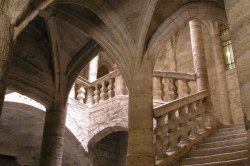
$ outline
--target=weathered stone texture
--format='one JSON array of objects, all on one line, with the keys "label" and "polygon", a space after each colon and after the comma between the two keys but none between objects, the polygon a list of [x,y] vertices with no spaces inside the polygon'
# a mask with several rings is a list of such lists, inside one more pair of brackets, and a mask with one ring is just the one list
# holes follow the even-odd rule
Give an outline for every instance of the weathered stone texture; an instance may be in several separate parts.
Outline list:
[{"label": "weathered stone texture", "polygon": [[92,107],[89,117],[90,117],[89,130],[89,139],[90,139],[95,135],[104,129],[110,127],[114,127],[118,126],[122,127],[127,128],[128,122],[128,97],[126,96],[118,96],[101,103],[97,104]]},{"label": "weathered stone texture", "polygon": [[239,84],[237,75],[236,70],[237,69],[231,69],[233,70],[228,70],[226,73],[227,78],[228,90],[229,97],[230,101],[230,106],[232,114],[233,122],[235,124],[240,124],[244,123],[243,116],[241,101],[240,96]]},{"label": "weathered stone texture", "polygon": [[93,148],[91,148],[90,152],[92,155],[92,162],[93,166],[125,166],[125,162],[127,150],[127,132],[116,132],[107,136],[100,141],[96,144],[95,144]]},{"label": "weathered stone texture", "polygon": [[[44,124],[45,112],[42,111],[34,107],[23,104],[11,102],[5,102],[3,111],[4,113],[2,116],[0,126],[0,145],[0,154],[4,155],[16,157],[17,162],[22,165],[39,166],[39,159],[40,149],[42,141],[43,125]],[[62,163],[62,166],[87,166],[89,163],[88,159],[85,154],[79,151],[79,141],[73,141],[77,139],[73,135],[69,130],[66,130],[65,140],[64,145],[64,151]]]},{"label": "weathered stone texture", "polygon": [[[214,113],[219,120],[222,121],[224,110],[220,110],[220,104],[218,99],[217,90],[218,87],[216,75],[215,61],[213,53],[212,42],[210,35],[205,25],[202,25],[202,30],[204,41],[204,47],[208,72],[209,85],[211,97],[211,102],[213,103]],[[187,24],[181,29],[180,29],[177,35],[176,58],[177,68],[177,72],[188,72],[193,73],[194,71],[193,65],[193,61],[189,31]],[[237,96],[239,96],[239,89],[236,85],[236,81],[237,77],[235,74],[231,75],[226,74],[228,87],[227,90],[229,94],[230,107],[234,123],[243,123],[241,108],[240,103],[239,104],[240,98],[236,99]],[[162,53],[158,57],[155,67],[156,70],[162,70],[160,69],[170,70],[171,63],[168,59],[169,55],[165,47]],[[190,82],[191,93],[196,93],[196,82]],[[226,73],[231,73],[231,70]],[[178,82],[178,88],[180,85]]]},{"label": "weathered stone texture", "polygon": [[69,98],[68,101],[67,111],[66,124],[67,128],[72,132],[84,148],[86,150],[87,150],[88,138],[88,134],[89,116],[89,111],[88,107],[84,104],[79,102],[79,101],[72,99]]}]

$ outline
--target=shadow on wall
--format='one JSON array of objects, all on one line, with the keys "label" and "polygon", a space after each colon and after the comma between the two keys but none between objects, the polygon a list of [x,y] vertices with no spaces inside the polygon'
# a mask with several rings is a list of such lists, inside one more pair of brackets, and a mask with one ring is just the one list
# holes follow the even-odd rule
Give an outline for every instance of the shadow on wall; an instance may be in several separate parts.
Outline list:
[{"label": "shadow on wall", "polygon": [[93,165],[94,166],[125,166],[125,162],[127,150],[127,146],[128,136],[127,131],[119,131],[110,134],[105,137],[91,147],[89,147],[90,158]]},{"label": "shadow on wall", "polygon": [[[15,159],[18,164],[23,165],[35,166],[39,164],[40,148],[42,140],[43,126],[44,124],[45,112],[34,107],[24,104],[12,102],[5,102],[1,118],[0,125],[0,162],[7,162],[1,165],[10,165],[9,162],[14,163]],[[80,144],[71,132],[67,128],[65,138],[63,160],[63,166],[89,166],[89,160],[87,155],[83,148],[78,144]]]}]

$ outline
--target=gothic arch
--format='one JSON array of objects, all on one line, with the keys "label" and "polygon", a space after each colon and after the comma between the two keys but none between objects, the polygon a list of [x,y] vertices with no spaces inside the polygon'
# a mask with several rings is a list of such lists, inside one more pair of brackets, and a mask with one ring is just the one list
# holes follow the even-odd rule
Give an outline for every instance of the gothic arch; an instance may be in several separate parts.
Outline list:
[{"label": "gothic arch", "polygon": [[127,131],[127,126],[121,124],[120,126],[116,126],[108,127],[100,131],[96,134],[89,140],[88,146],[89,150],[91,148],[97,143],[105,137],[112,133],[120,131]]},{"label": "gothic arch", "polygon": [[[118,47],[119,47],[118,51],[119,50],[121,49],[125,54],[131,55],[132,49],[130,48],[131,44],[128,43],[133,43],[133,42],[132,38],[124,24],[109,5],[107,3],[103,3],[100,1],[93,1],[89,0],[85,1],[79,0],[49,0],[47,1],[42,3],[34,10],[31,13],[27,18],[18,25],[15,26],[14,31],[14,39],[18,38],[17,37],[22,31],[29,23],[31,21],[43,10],[50,6],[50,5],[59,4],[72,4],[84,7],[90,10],[97,15],[99,19],[101,19],[111,32],[111,33],[119,43]],[[108,16],[102,13],[109,13]],[[114,55],[119,58],[119,54],[115,53],[118,55]],[[106,44],[110,46],[108,43]]]},{"label": "gothic arch", "polygon": [[166,43],[169,38],[177,32],[189,21],[193,19],[210,20],[215,20],[221,22],[225,22],[226,20],[226,15],[225,10],[218,5],[218,4],[211,2],[194,2],[186,5],[177,10],[172,16],[168,18],[159,26],[154,34],[150,40],[148,45],[146,55],[150,58],[151,58],[155,64],[155,62],[160,51],[162,47],[162,44]]}]

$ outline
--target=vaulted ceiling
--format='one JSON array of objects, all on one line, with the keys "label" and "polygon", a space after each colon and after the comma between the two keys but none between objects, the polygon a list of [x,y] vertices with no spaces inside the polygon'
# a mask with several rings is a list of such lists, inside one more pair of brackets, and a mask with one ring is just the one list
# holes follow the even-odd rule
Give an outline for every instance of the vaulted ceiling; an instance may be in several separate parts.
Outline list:
[{"label": "vaulted ceiling", "polygon": [[[146,0],[53,0],[45,9],[41,10],[33,20],[31,20],[18,36],[15,42],[12,60],[10,66],[8,78],[8,84],[11,88],[30,96],[45,103],[49,102],[54,97],[55,85],[55,76],[57,72],[55,68],[56,63],[55,52],[57,52],[60,63],[60,70],[68,77],[67,87],[69,89],[77,75],[81,70],[99,51],[104,50],[115,59],[119,67],[125,64],[128,57],[120,54],[127,51],[127,47],[120,47],[124,36],[131,36],[131,42],[136,43],[139,41],[141,33],[146,26],[147,29],[145,35],[145,47],[159,27],[166,19],[170,17],[183,6],[193,2],[210,2],[216,4],[219,8],[223,9],[223,0],[155,0],[155,6],[150,9],[152,1]],[[26,9],[17,18],[15,23],[17,27],[27,20],[28,16],[45,1],[39,0],[30,0]],[[146,13],[150,11],[154,13],[150,16]],[[151,21],[146,25],[147,19]],[[119,55],[112,55],[117,52]],[[126,33],[123,29],[127,29]]]}]

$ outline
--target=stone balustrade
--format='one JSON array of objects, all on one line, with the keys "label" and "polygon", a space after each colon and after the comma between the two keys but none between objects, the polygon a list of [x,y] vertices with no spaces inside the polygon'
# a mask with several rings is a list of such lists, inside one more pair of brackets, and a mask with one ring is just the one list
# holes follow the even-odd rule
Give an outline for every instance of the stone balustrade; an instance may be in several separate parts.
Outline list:
[{"label": "stone balustrade", "polygon": [[[123,79],[121,75],[119,70],[115,70],[91,83],[85,79],[81,77],[77,77],[76,83],[79,87],[77,91],[77,98],[80,102],[85,103],[91,103],[90,105],[96,104],[119,95],[127,95],[128,91]],[[154,71],[153,76],[153,93],[154,99],[164,101],[171,101],[177,99],[178,96],[185,96],[189,95],[191,90],[190,91],[189,82],[194,80],[195,82],[196,78],[195,74],[189,73],[174,72],[162,71]],[[178,92],[182,93],[182,95],[179,94]]]},{"label": "stone balustrade", "polygon": [[120,70],[115,70],[91,83],[89,82],[85,79],[81,77],[77,78],[76,82],[79,86],[79,88],[77,92],[77,98],[80,102],[85,103],[91,103],[95,104],[100,103],[115,96],[120,95],[126,95],[127,93],[127,89],[123,79],[120,74]]},{"label": "stone balustrade", "polygon": [[196,77],[195,74],[191,73],[172,72],[166,71],[154,71],[153,76],[153,96],[155,100],[161,100],[166,102],[174,100],[178,98],[179,97],[183,97],[188,95],[191,93],[191,89],[189,85],[189,82],[194,81],[196,81]]},{"label": "stone balustrade", "polygon": [[184,154],[186,154],[181,151],[185,151],[189,148],[201,137],[207,133],[211,127],[209,123],[209,115],[206,110],[206,100],[209,95],[207,91],[203,91],[181,98],[160,106],[154,108],[154,118],[156,119],[155,138],[155,150],[157,165],[165,165],[171,164]]}]

